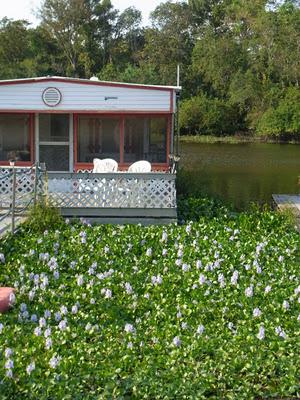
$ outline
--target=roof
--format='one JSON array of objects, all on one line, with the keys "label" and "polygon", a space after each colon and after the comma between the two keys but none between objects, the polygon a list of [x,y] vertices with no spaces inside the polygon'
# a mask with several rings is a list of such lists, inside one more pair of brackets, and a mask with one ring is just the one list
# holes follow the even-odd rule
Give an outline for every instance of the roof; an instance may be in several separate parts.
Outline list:
[{"label": "roof", "polygon": [[86,79],[66,77],[54,76],[46,76],[44,77],[24,78],[20,79],[0,80],[0,85],[11,84],[34,83],[36,82],[47,81],[67,82],[79,84],[97,85],[104,86],[117,86],[138,88],[164,90],[173,90],[177,92],[181,91],[181,86],[172,86],[156,85],[152,85],[132,83],[117,82],[109,81],[103,81],[91,79]]}]

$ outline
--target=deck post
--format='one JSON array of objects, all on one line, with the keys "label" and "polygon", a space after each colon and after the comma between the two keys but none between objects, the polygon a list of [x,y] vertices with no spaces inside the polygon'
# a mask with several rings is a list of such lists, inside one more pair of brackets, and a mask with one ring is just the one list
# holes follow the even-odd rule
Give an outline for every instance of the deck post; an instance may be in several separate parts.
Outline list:
[{"label": "deck post", "polygon": [[34,187],[34,206],[36,206],[37,200],[37,196],[38,180],[38,174],[39,164],[37,161],[35,164],[35,170]]},{"label": "deck post", "polygon": [[16,175],[15,162],[13,161],[11,162],[12,170],[12,196],[11,213],[11,217],[12,221],[11,224],[11,228],[12,234],[14,234],[15,226],[15,206],[16,188]]}]

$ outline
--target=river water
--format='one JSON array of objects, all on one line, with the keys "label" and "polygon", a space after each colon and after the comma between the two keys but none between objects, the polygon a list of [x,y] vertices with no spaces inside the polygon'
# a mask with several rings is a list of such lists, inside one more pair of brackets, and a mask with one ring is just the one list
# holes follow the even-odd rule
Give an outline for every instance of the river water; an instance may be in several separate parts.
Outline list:
[{"label": "river water", "polygon": [[184,191],[191,193],[200,192],[220,199],[227,204],[231,204],[238,209],[247,209],[251,202],[264,203],[271,203],[271,194],[298,194],[300,190],[298,183],[298,176],[300,176],[300,145],[255,143],[235,144],[223,144],[181,143],[181,158],[180,165],[184,172]]}]

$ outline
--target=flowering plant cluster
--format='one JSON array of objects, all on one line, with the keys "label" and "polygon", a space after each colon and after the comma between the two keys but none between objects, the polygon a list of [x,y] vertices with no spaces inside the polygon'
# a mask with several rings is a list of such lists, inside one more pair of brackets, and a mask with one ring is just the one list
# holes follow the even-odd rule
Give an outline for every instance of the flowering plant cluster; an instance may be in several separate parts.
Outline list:
[{"label": "flowering plant cluster", "polygon": [[248,399],[262,397],[300,397],[299,375],[300,367],[299,347],[300,335],[300,319],[299,236],[282,215],[265,211],[234,216],[202,217],[197,221],[178,226],[92,226],[85,222],[74,225],[67,223],[59,230],[47,230],[41,235],[24,227],[17,235],[5,238],[0,245],[0,285],[17,287],[15,305],[9,313],[0,315],[0,392],[3,399],[21,398],[44,399],[199,399],[216,398]]}]

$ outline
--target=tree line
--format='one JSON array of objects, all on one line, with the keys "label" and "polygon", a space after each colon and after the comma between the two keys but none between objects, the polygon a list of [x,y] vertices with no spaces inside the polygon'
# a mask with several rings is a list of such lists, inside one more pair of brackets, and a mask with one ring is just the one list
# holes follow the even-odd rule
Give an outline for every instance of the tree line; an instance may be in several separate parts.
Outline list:
[{"label": "tree line", "polygon": [[0,79],[11,79],[37,76],[54,75],[88,78],[95,76],[102,80],[107,80],[154,84],[176,85],[176,66],[180,64],[182,88],[180,114],[181,133],[221,135],[239,132],[250,132],[261,135],[283,136],[300,134],[300,0],[193,0],[161,3],[151,14],[149,26],[143,26],[141,12],[132,6],[121,12],[114,8],[110,0],[44,0],[38,12],[40,23],[34,28],[25,20],[13,20],[6,18],[0,19]]}]

